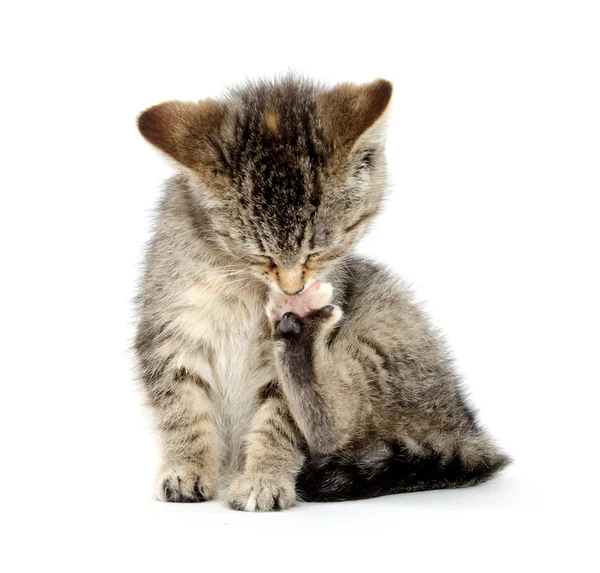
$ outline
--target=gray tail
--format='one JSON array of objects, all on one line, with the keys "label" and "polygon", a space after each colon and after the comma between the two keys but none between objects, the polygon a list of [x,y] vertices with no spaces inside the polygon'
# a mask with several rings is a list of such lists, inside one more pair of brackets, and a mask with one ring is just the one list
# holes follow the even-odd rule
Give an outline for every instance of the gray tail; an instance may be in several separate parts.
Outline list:
[{"label": "gray tail", "polygon": [[296,487],[299,497],[306,501],[339,501],[363,499],[393,494],[431,490],[464,487],[484,482],[509,464],[511,460],[502,454],[491,454],[483,458],[475,465],[467,466],[456,456],[450,459],[444,459],[438,454],[431,454],[416,456],[410,453],[402,443],[391,444],[392,455],[374,467],[363,467],[340,457],[331,456],[321,459],[310,459],[306,462],[297,479]]}]

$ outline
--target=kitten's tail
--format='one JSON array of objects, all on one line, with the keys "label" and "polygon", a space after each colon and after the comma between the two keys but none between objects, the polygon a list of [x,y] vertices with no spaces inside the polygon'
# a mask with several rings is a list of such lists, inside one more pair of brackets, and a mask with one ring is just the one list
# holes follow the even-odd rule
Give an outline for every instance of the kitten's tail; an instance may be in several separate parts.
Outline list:
[{"label": "kitten's tail", "polygon": [[440,454],[416,455],[409,452],[403,444],[396,443],[391,446],[391,454],[386,458],[376,463],[364,464],[334,456],[308,460],[297,478],[296,489],[301,500],[308,501],[340,501],[370,498],[391,494],[471,486],[486,481],[509,464],[510,458],[494,451],[481,457],[477,462],[467,464],[456,455],[446,460]]}]

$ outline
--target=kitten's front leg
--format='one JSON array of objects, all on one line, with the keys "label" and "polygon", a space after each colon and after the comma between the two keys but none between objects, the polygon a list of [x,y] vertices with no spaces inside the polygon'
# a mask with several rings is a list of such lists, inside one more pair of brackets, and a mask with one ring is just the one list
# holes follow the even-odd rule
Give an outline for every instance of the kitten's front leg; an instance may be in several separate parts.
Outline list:
[{"label": "kitten's front leg", "polygon": [[246,461],[243,473],[234,480],[228,490],[228,503],[232,509],[247,511],[270,511],[292,507],[296,503],[295,481],[304,461],[305,457],[302,451],[303,440],[291,418],[288,407],[274,382],[266,388],[269,394],[255,416],[252,429],[247,440]]},{"label": "kitten's front leg", "polygon": [[207,385],[195,374],[183,368],[176,368],[171,359],[162,363],[158,362],[149,362],[144,366],[142,361],[142,376],[158,427],[163,447],[163,466],[159,473],[157,483],[157,499],[170,502],[201,502],[215,497],[218,492],[218,458],[216,433],[213,423],[213,408]]}]

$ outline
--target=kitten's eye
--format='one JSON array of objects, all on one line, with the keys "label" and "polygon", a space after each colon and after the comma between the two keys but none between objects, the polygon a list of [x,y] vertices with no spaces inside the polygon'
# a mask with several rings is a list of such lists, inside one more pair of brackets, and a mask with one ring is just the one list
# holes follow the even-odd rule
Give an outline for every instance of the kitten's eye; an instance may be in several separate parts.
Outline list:
[{"label": "kitten's eye", "polygon": [[272,258],[268,256],[264,255],[251,255],[251,257],[256,264],[267,265],[269,265],[273,267],[276,266]]},{"label": "kitten's eye", "polygon": [[305,263],[306,262],[316,259],[323,254],[321,253],[323,252],[318,251],[307,254]]},{"label": "kitten's eye", "polygon": [[344,229],[344,232],[349,232],[355,229],[356,228],[364,222],[369,220],[374,217],[377,213],[377,210],[370,212],[363,215],[356,221],[355,222]]}]

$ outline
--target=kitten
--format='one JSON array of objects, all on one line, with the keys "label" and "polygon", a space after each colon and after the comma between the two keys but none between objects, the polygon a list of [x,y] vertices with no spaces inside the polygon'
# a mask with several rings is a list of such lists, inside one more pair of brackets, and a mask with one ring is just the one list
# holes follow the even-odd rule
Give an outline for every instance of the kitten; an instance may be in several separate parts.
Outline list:
[{"label": "kitten", "polygon": [[159,210],[154,237],[149,247],[140,299],[140,317],[135,346],[141,378],[162,439],[163,465],[158,478],[158,498],[175,502],[199,502],[215,497],[221,485],[228,485],[227,500],[233,509],[266,511],[291,507],[298,500],[347,500],[404,492],[464,486],[485,481],[509,462],[480,427],[460,388],[460,380],[441,342],[401,281],[380,265],[351,254],[378,212],[385,192],[384,119],[393,89],[384,79],[365,85],[342,84],[330,89],[293,76],[277,81],[252,84],[231,91],[224,99],[196,102],[165,102],[140,114],[138,128],[147,140],[175,160],[180,173],[168,182]]}]

